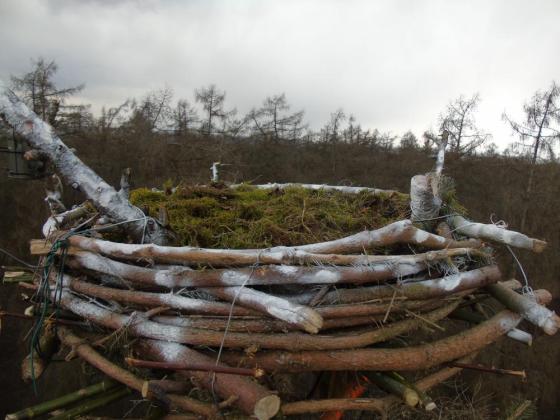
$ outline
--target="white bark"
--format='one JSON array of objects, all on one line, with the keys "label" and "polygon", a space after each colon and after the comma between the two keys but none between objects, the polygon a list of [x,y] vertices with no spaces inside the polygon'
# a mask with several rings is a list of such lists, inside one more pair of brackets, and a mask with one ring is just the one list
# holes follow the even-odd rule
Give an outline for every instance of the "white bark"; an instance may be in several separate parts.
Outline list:
[{"label": "white bark", "polygon": [[519,294],[514,291],[499,284],[494,284],[486,286],[493,296],[506,307],[522,316],[526,320],[539,327],[548,335],[554,335],[560,327],[560,318],[554,312],[539,304],[537,300],[527,296]]},{"label": "white bark", "polygon": [[153,219],[145,220],[142,212],[119,194],[90,168],[81,161],[61,140],[50,125],[42,120],[21,101],[4,83],[0,80],[0,114],[6,121],[13,128],[28,141],[31,146],[48,156],[59,174],[67,183],[80,190],[87,196],[99,210],[114,220],[119,222],[140,219],[142,220],[125,224],[124,227],[134,239],[139,240],[144,237],[146,242],[165,243],[166,239],[165,231]]},{"label": "white bark", "polygon": [[411,178],[410,200],[411,212],[412,212],[411,219],[414,221],[427,221],[434,220],[439,214],[442,203],[441,199],[434,194],[432,183],[438,182],[432,179],[433,174],[427,174],[425,175],[416,175]]},{"label": "white bark", "polygon": [[[364,191],[375,194],[392,194],[398,192],[395,190],[388,190],[369,187],[334,186],[322,184],[310,184],[288,183],[270,183],[266,184],[250,185],[258,189],[272,189],[270,190],[278,189],[280,190],[292,187],[308,189],[319,191],[337,191],[349,194],[357,194]],[[229,187],[232,188],[238,188],[247,184],[234,184]]]},{"label": "white bark", "polygon": [[532,344],[532,340],[533,338],[531,334],[517,328],[514,328],[507,333],[507,336],[512,339],[528,345],[529,346],[533,345]]},{"label": "white bark", "polygon": [[[210,249],[191,247],[168,247],[149,244],[126,244],[78,236],[68,238],[72,247],[116,258],[130,260],[147,259],[165,263],[188,264],[206,264],[215,267],[261,264],[289,264],[302,265],[313,264],[366,265],[375,263],[432,261],[453,256],[467,254],[480,255],[479,251],[472,249],[480,246],[480,242],[475,240],[460,242],[447,239],[415,228],[410,221],[397,222],[375,231],[366,231],[334,241],[291,247],[280,246],[266,249]],[[342,253],[363,252],[363,248],[391,245],[397,243],[410,243],[440,250],[407,257],[399,255],[390,256],[342,255]],[[36,241],[31,241],[31,251],[34,256],[49,250]]]},{"label": "white bark", "polygon": [[499,227],[493,224],[485,224],[472,222],[459,215],[450,215],[448,219],[450,224],[461,234],[474,238],[497,242],[519,248],[528,249],[538,253],[543,251],[547,245],[547,242],[531,238],[524,234]]}]

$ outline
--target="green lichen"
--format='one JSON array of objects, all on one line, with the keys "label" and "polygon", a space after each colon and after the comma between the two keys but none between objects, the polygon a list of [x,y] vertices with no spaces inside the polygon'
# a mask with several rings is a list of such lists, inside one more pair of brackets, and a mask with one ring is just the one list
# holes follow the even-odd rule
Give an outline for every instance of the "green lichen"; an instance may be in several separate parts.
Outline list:
[{"label": "green lichen", "polygon": [[163,206],[167,208],[172,229],[177,233],[182,244],[194,246],[217,248],[258,248],[282,245],[288,246],[335,239],[367,229],[375,229],[408,216],[408,196],[400,193],[375,194],[364,192],[357,194],[346,194],[334,191],[314,191],[297,187],[288,188],[284,190],[261,190],[247,184],[237,189],[209,186],[179,186],[172,192],[156,192],[146,189],[138,189],[131,192],[131,200],[133,204],[148,211],[151,216],[157,216],[159,207]]}]

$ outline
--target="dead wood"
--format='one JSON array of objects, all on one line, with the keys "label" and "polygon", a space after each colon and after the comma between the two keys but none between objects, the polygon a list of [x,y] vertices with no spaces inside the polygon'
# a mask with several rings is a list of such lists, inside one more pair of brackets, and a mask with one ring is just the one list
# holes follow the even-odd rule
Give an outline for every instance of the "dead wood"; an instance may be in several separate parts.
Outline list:
[{"label": "dead wood", "polygon": [[240,363],[245,366],[258,366],[268,371],[289,372],[315,371],[322,370],[330,371],[345,370],[373,370],[382,371],[393,370],[402,371],[426,369],[464,356],[477,351],[495,341],[517,325],[521,319],[518,315],[506,310],[499,313],[490,319],[464,332],[424,345],[411,347],[386,349],[374,348],[334,351],[319,351],[285,352],[273,351],[261,352],[249,359],[237,353],[230,353],[224,354],[224,359],[229,363]]},{"label": "dead wood", "polygon": [[[502,277],[496,264],[447,276],[441,278],[414,282],[409,282],[398,285],[388,285],[354,288],[337,289],[326,294],[322,301],[327,304],[367,302],[373,300],[391,298],[395,292],[397,297],[405,297],[409,299],[431,299],[485,286],[485,285],[497,282]],[[301,294],[291,299],[296,302],[304,301],[309,298],[309,294]]]},{"label": "dead wood", "polygon": [[[141,393],[143,389],[145,381],[126,370],[114,364],[102,356],[96,351],[85,341],[72,333],[71,330],[65,327],[59,327],[58,332],[58,336],[63,344],[69,347],[83,359],[110,377]],[[171,405],[177,408],[200,414],[208,418],[215,418],[217,414],[216,410],[213,406],[185,396],[169,394],[166,397]],[[149,398],[156,396],[152,393]]]},{"label": "dead wood", "polygon": [[365,231],[337,240],[320,243],[290,247],[277,247],[260,250],[227,250],[186,247],[167,247],[150,244],[123,244],[78,236],[73,236],[68,240],[71,245],[84,250],[121,259],[144,259],[167,263],[206,264],[216,267],[223,266],[248,265],[258,263],[264,264],[293,263],[299,261],[312,261],[313,257],[307,254],[342,254],[361,253],[365,249],[384,247],[401,243],[418,245],[429,249],[466,248],[479,248],[481,244],[479,240],[457,241],[451,240],[419,229],[413,226],[410,220],[402,220],[373,231]]},{"label": "dead wood", "polygon": [[60,299],[62,307],[96,324],[116,330],[126,328],[127,332],[135,336],[195,345],[203,345],[217,347],[222,346],[230,348],[245,348],[253,346],[271,349],[300,350],[321,349],[345,349],[363,347],[378,342],[385,341],[402,333],[416,329],[424,322],[434,322],[444,318],[456,308],[459,302],[452,303],[429,313],[423,314],[421,319],[417,318],[409,319],[389,324],[382,328],[368,329],[363,332],[332,335],[311,335],[300,333],[272,334],[249,334],[232,332],[225,335],[221,332],[181,327],[157,323],[149,320],[140,312],[136,312],[132,315],[119,314],[87,302],[63,290]]},{"label": "dead wood", "polygon": [[[280,406],[280,400],[278,396],[261,385],[246,377],[226,374],[191,371],[178,371],[177,374],[187,378],[195,378],[205,388],[214,392],[225,400],[234,395],[239,398],[233,404],[249,415],[254,415],[260,419],[268,419],[276,415]],[[152,340],[138,340],[137,349],[141,354],[163,362],[180,363],[187,360],[193,363],[211,363],[221,366],[226,366],[222,363],[218,363],[213,359],[185,346],[175,343]]]}]

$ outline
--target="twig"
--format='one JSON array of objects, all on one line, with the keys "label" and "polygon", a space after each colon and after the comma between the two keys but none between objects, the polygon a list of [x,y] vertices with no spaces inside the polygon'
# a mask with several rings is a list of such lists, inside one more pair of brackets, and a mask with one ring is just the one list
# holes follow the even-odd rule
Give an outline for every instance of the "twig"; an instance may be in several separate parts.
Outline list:
[{"label": "twig", "polygon": [[176,363],[149,361],[126,357],[125,362],[130,366],[147,368],[171,370],[177,370],[200,371],[230,374],[245,376],[251,376],[257,378],[261,377],[265,374],[264,370],[257,368],[252,369],[250,368],[239,368],[212,364],[196,363]]},{"label": "twig", "polygon": [[472,364],[455,362],[451,362],[447,364],[453,367],[457,367],[465,369],[475,370],[488,373],[508,375],[521,377],[526,380],[526,373],[523,369],[522,371],[502,369],[500,368],[489,367],[477,364]]}]

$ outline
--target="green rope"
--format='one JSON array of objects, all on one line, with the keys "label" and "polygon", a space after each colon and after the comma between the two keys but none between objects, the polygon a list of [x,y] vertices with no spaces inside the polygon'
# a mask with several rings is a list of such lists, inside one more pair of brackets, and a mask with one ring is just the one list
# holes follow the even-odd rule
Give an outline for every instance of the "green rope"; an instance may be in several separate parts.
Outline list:
[{"label": "green rope", "polygon": [[[62,297],[63,287],[63,273],[69,245],[68,239],[72,236],[77,235],[83,235],[88,236],[93,232],[101,231],[118,225],[135,222],[147,219],[146,215],[142,218],[123,221],[117,223],[96,228],[92,228],[81,231],[71,230],[62,236],[54,242],[45,258],[43,266],[43,270],[39,287],[36,293],[36,305],[40,305],[40,314],[32,329],[30,349],[31,379],[35,395],[38,395],[35,375],[33,363],[33,352],[35,351],[41,358],[40,339],[44,322],[48,313],[49,303],[51,300],[55,309],[55,320],[57,320],[60,306],[59,304]],[[58,270],[53,298],[51,299],[51,288],[49,282],[52,266],[55,264],[56,256],[60,251],[60,269]],[[55,322],[55,331],[58,324]]]}]

